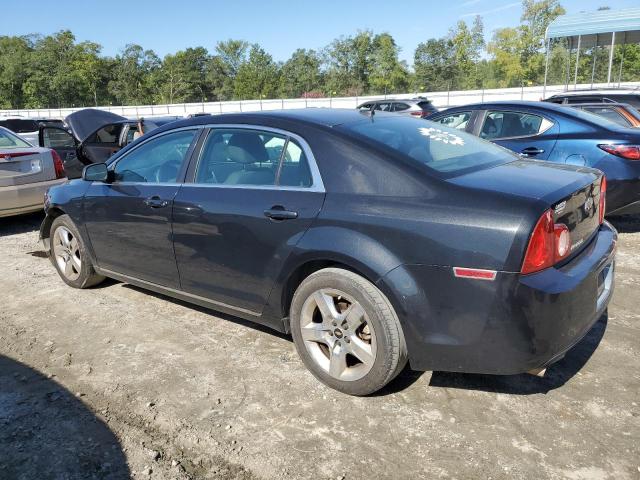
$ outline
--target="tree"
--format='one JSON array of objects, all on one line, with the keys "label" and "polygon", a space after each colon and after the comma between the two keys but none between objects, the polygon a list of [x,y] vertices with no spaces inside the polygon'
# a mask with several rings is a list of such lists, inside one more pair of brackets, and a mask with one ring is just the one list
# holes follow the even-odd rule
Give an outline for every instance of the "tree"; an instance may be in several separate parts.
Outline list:
[{"label": "tree", "polygon": [[188,102],[204,101],[210,93],[210,89],[207,79],[207,69],[210,58],[206,49],[202,47],[188,48],[173,55],[169,54],[163,60],[161,68],[158,73],[159,81],[155,82],[159,90],[158,95],[161,102],[175,103],[179,102],[183,103]]},{"label": "tree", "polygon": [[279,82],[279,67],[270,55],[257,44],[253,44],[249,52],[248,60],[240,65],[235,80],[235,89],[234,91],[236,98],[245,99],[273,98],[278,90]]},{"label": "tree", "polygon": [[420,43],[417,47],[414,56],[415,86],[416,90],[427,91],[440,91],[449,89],[452,86],[451,81],[457,77],[457,67],[455,63],[454,48],[453,42],[450,39],[444,38],[439,39],[430,39],[424,43]]},{"label": "tree", "polygon": [[234,98],[235,90],[235,81],[238,73],[241,67],[247,60],[247,54],[249,47],[248,41],[240,40],[231,40],[218,42],[215,49],[216,54],[210,59],[206,76],[209,88],[218,100],[229,100]]},{"label": "tree", "polygon": [[130,44],[116,57],[113,72],[113,77],[109,84],[109,90],[119,104],[132,104],[137,105],[141,104],[152,103],[154,97],[153,92],[161,64],[160,60],[152,50],[145,50],[140,45]]},{"label": "tree", "polygon": [[370,70],[368,79],[371,91],[376,93],[401,92],[405,91],[408,86],[408,70],[405,63],[399,61],[400,48],[396,44],[392,36],[386,32],[375,36],[373,40],[373,49]]},{"label": "tree", "polygon": [[333,41],[325,50],[324,54],[325,64],[327,65],[326,88],[330,94],[336,93],[342,95],[358,95],[368,91],[369,83],[369,75],[373,60],[372,56],[374,49],[372,31],[362,31],[351,37],[341,37]]},{"label": "tree", "polygon": [[32,45],[27,37],[12,37],[2,36],[0,39],[0,107],[9,109],[14,108],[21,108],[24,102],[22,86],[28,75],[28,67],[29,57],[32,50]]},{"label": "tree", "polygon": [[320,70],[321,60],[318,54],[313,50],[297,49],[281,68],[279,92],[282,97],[291,98],[301,97],[306,93],[320,89],[322,84],[322,75]]}]

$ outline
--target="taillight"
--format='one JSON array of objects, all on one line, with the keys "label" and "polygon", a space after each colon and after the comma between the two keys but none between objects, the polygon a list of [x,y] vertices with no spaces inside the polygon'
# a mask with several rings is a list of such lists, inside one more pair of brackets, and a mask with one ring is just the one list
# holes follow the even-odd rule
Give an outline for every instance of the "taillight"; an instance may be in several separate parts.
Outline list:
[{"label": "taillight", "polygon": [[56,179],[63,178],[66,176],[63,163],[60,157],[56,151],[55,150],[51,150],[53,161],[55,171]]},{"label": "taillight", "polygon": [[599,223],[601,224],[603,223],[606,209],[606,196],[607,184],[606,177],[603,175],[600,186],[599,210]]},{"label": "taillight", "polygon": [[522,274],[529,274],[543,270],[552,266],[569,255],[571,248],[570,232],[567,226],[563,224],[555,224],[553,220],[553,210],[549,209],[540,217],[535,226],[526,251],[521,271]]},{"label": "taillight", "polygon": [[411,115],[417,117],[422,117],[426,116],[427,113],[422,111],[414,111],[410,112]]},{"label": "taillight", "polygon": [[616,156],[630,160],[640,160],[640,145],[610,144],[599,144],[598,147],[608,153]]}]

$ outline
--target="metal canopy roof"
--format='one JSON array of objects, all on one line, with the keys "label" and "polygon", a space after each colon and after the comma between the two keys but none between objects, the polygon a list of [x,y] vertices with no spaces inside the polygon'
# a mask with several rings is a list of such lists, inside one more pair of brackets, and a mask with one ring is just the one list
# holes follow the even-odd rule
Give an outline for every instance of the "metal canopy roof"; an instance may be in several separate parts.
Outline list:
[{"label": "metal canopy roof", "polygon": [[640,8],[631,8],[618,10],[607,10],[592,12],[585,12],[577,14],[560,16],[550,23],[546,32],[546,39],[561,38],[570,38],[573,45],[578,36],[582,36],[581,41],[583,47],[587,47],[596,43],[596,34],[599,45],[611,43],[612,37],[612,32],[616,32],[615,40],[616,44],[640,42]]}]

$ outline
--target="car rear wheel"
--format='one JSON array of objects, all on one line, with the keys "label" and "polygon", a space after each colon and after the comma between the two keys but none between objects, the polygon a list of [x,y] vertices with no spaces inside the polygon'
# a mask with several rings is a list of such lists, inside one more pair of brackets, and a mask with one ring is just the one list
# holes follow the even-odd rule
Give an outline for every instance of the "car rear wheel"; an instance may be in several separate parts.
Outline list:
[{"label": "car rear wheel", "polygon": [[379,390],[396,376],[403,368],[407,362],[406,346],[400,323],[390,302],[378,288],[366,279],[350,271],[338,268],[326,268],[313,273],[303,281],[294,294],[290,311],[292,335],[298,352],[306,367],[321,381],[332,388],[351,395],[367,395]]},{"label": "car rear wheel", "polygon": [[61,215],[53,221],[50,232],[50,240],[51,250],[50,259],[64,282],[75,288],[87,288],[95,285],[103,281],[105,277],[96,273],[89,257],[82,239],[77,229],[68,215]]}]

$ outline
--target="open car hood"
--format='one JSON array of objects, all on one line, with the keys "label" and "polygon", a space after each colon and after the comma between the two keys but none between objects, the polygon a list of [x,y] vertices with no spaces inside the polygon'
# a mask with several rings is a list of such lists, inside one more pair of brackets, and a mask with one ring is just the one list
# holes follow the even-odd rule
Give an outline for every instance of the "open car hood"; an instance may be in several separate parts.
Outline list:
[{"label": "open car hood", "polygon": [[82,143],[98,130],[107,125],[126,122],[131,122],[124,117],[110,112],[91,108],[87,108],[73,113],[65,118],[65,122],[78,142]]}]

